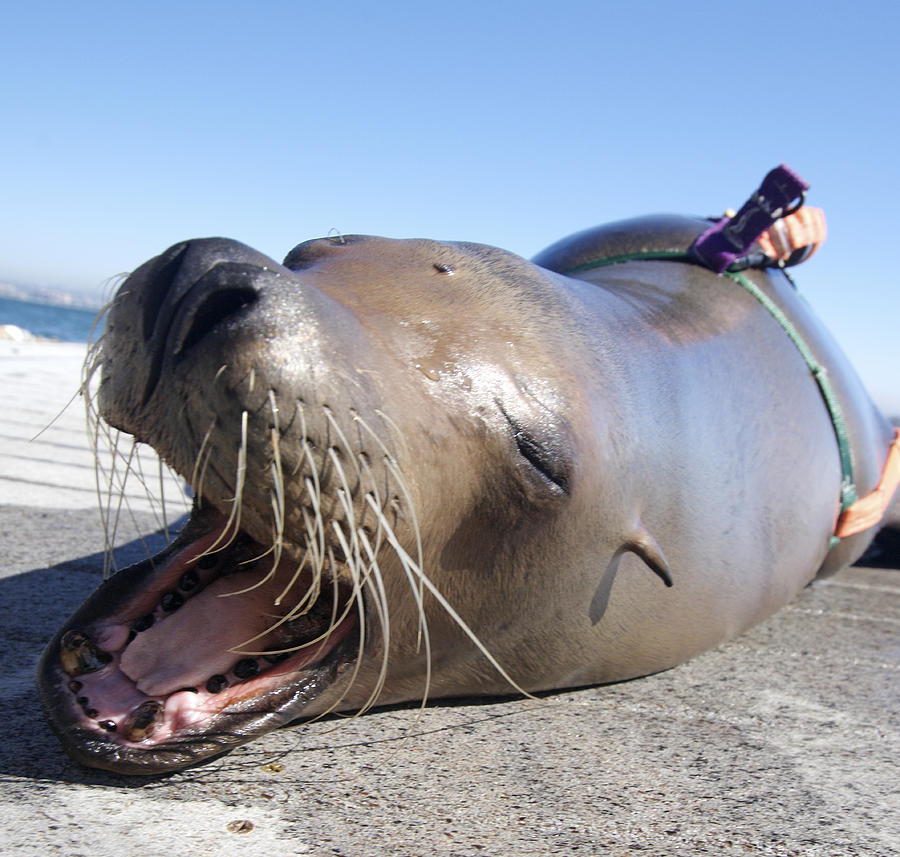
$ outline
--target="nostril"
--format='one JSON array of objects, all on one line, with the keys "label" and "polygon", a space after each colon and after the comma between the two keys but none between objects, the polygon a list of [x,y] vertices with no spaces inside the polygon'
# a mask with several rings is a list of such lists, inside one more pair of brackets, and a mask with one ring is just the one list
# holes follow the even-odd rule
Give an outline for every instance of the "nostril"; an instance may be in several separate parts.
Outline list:
[{"label": "nostril", "polygon": [[[188,349],[196,345],[216,328],[243,309],[256,301],[259,294],[259,277],[265,276],[266,268],[253,264],[229,261],[214,261],[200,277],[192,282],[186,278],[184,261],[176,274],[175,286],[167,283],[163,275],[170,275],[170,266],[166,264],[156,269],[151,285],[155,302],[157,293],[164,294],[163,300],[158,303],[152,326],[152,338],[148,341],[150,361],[141,405],[146,405],[158,385],[167,356],[176,360]],[[171,267],[178,265],[178,257],[172,256]]]},{"label": "nostril", "polygon": [[181,355],[206,336],[216,325],[234,315],[241,309],[254,303],[258,296],[257,291],[248,285],[222,288],[207,295],[199,306],[195,309],[190,325],[176,351],[176,355]]},{"label": "nostril", "polygon": [[152,288],[147,290],[143,309],[143,333],[145,341],[149,342],[153,337],[158,319],[164,303],[171,290],[190,243],[185,242],[169,249],[159,261],[159,266],[152,274]]}]

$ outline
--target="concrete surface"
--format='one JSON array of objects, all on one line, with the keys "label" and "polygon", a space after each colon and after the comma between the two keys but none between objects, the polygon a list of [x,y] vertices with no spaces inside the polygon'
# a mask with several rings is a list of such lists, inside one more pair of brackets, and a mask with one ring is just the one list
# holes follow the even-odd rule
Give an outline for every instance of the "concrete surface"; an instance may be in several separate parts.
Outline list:
[{"label": "concrete surface", "polygon": [[[0,580],[0,631],[7,664],[0,677],[0,714],[5,740],[0,743],[0,852],[4,855],[142,855],[546,855],[587,854],[710,855],[900,855],[900,711],[900,573],[889,569],[855,568],[805,591],[781,613],[737,640],[669,672],[623,684],[559,693],[538,701],[515,699],[377,711],[348,722],[335,720],[281,730],[200,768],[150,780],[124,778],[86,769],[68,761],[40,715],[32,677],[45,639],[98,582],[103,538],[81,408],[71,409],[36,440],[28,441],[59,411],[78,386],[79,347],[30,343],[0,343],[0,535],[5,563]],[[145,549],[132,528],[156,528],[158,519],[140,491],[134,492],[131,515],[123,515],[121,562],[143,557]]]}]

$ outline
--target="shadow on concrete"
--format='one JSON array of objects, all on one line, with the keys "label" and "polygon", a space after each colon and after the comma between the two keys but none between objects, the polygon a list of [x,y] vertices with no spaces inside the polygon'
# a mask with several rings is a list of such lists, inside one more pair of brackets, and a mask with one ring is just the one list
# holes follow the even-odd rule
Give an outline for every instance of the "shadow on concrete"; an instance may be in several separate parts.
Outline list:
[{"label": "shadow on concrete", "polygon": [[867,551],[855,565],[859,566],[896,569],[900,567],[900,527],[890,525],[885,527],[878,533]]},{"label": "shadow on concrete", "polygon": [[[128,784],[128,779],[90,770],[68,761],[42,715],[35,682],[36,665],[47,641],[102,580],[105,552],[95,550],[69,559],[23,570],[30,561],[76,551],[97,541],[97,513],[93,510],[60,511],[0,506],[0,530],[7,561],[0,583],[0,647],[12,661],[0,679],[0,720],[4,725],[5,740],[0,743],[0,777],[87,783]],[[114,563],[120,569],[164,548],[166,541],[162,530],[144,537],[132,539],[114,550]]]}]

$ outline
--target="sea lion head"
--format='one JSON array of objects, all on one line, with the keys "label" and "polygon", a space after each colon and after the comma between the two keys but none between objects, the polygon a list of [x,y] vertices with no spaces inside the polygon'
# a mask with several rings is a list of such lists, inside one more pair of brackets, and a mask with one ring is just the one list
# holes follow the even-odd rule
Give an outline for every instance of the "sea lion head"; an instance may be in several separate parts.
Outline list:
[{"label": "sea lion head", "polygon": [[574,426],[604,434],[604,415],[592,407],[576,369],[585,346],[557,276],[507,252],[480,245],[353,236],[314,240],[295,247],[281,265],[234,240],[207,239],[182,242],[141,266],[119,287],[92,362],[103,422],[151,446],[190,485],[194,510],[179,539],[159,556],[113,575],[69,620],[47,647],[40,669],[41,697],[50,722],[73,759],[130,774],[183,768],[295,719],[425,697],[541,689],[563,683],[580,656],[559,603],[573,594],[573,580],[551,570],[579,567],[586,545],[604,545],[603,511],[582,485],[615,468],[615,452],[602,452]]}]

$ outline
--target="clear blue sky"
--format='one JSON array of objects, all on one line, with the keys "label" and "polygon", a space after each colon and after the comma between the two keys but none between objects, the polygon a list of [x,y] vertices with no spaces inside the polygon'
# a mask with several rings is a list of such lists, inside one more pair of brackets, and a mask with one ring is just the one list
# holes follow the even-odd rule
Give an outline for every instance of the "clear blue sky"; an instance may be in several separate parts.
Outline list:
[{"label": "clear blue sky", "polygon": [[900,277],[897,273],[900,109],[900,5],[895,2],[736,4],[705,2],[490,2],[250,2],[32,2],[7,4],[0,33],[0,278],[99,292],[103,281],[186,237],[226,234],[280,259],[293,244],[331,231],[480,241],[530,256],[565,234],[608,220],[656,211],[712,214],[741,203],[768,169],[784,160],[812,182],[810,202],[826,208],[831,236],[815,259],[797,271],[801,288],[845,347],[882,407],[900,413]]}]

